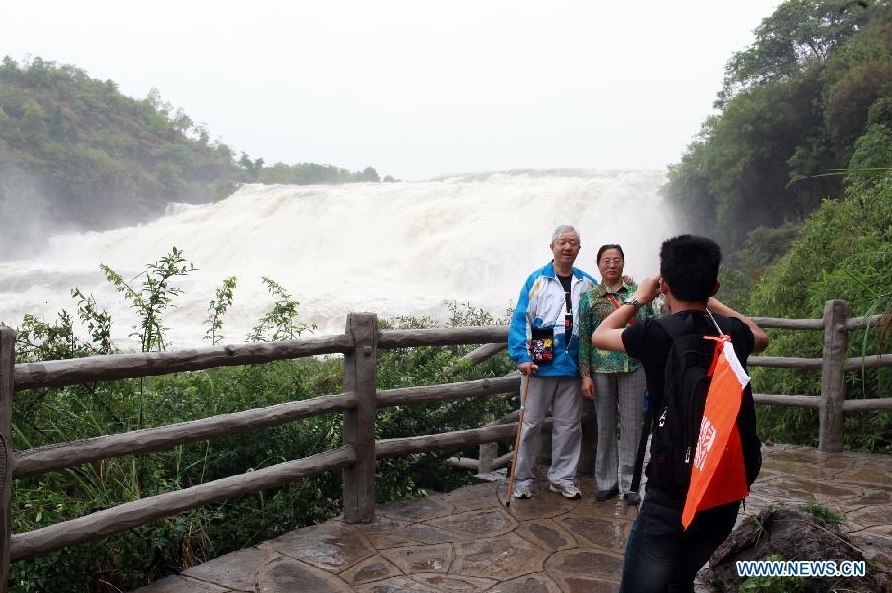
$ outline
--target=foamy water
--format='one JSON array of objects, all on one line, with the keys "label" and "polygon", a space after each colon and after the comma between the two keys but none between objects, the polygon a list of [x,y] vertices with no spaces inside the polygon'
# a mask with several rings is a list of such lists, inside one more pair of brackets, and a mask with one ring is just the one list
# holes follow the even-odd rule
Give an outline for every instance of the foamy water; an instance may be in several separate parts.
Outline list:
[{"label": "foamy water", "polygon": [[54,236],[45,250],[33,259],[0,263],[0,322],[16,327],[27,312],[51,322],[63,307],[75,316],[76,304],[69,292],[76,286],[112,314],[114,343],[129,350],[139,343],[129,336],[137,319],[125,300],[105,278],[99,264],[107,264],[137,288],[143,279],[135,277],[176,246],[197,269],[175,283],[184,291],[163,319],[172,348],[206,344],[208,305],[225,277],[238,278],[232,308],[223,317],[224,342],[241,342],[274,302],[261,279],[265,276],[280,284],[299,304],[300,321],[319,326],[314,335],[341,333],[348,311],[372,311],[383,317],[410,315],[446,318],[445,301],[459,301],[501,316],[512,306],[527,274],[550,260],[550,234],[558,224],[572,224],[582,231],[582,249],[576,264],[598,278],[594,257],[601,243],[621,243],[626,253],[626,271],[637,278],[656,273],[659,244],[674,233],[674,225],[657,192],[666,179],[663,171],[531,171],[460,176],[423,182],[355,184],[337,186],[247,185],[222,202],[199,206],[173,205],[165,217],[144,225],[108,231]]}]

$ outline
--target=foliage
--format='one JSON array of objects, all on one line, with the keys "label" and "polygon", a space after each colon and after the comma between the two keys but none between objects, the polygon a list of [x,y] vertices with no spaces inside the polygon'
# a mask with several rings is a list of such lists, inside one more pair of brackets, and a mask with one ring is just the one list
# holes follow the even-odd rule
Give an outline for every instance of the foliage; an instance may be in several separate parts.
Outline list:
[{"label": "foliage", "polygon": [[[378,363],[378,389],[389,389],[504,376],[514,369],[505,351],[476,366],[461,364],[461,357],[473,350],[471,346],[404,348],[380,351]],[[376,438],[395,438],[476,428],[501,417],[517,407],[513,395],[489,399],[466,399],[428,404],[379,409],[376,425]],[[445,471],[440,462],[442,458],[455,454],[476,457],[477,450],[469,451],[445,451],[438,454],[428,454],[412,460],[396,460],[391,462],[402,470],[396,474],[413,476],[413,483],[438,491],[447,491],[468,483],[469,474],[463,472]],[[448,327],[488,325],[506,325],[507,319],[497,319],[491,314],[470,304],[450,301],[444,303],[449,313]],[[381,329],[424,329],[438,326],[430,317],[402,317],[379,321]]]},{"label": "foliage", "polygon": [[812,501],[800,505],[801,510],[808,512],[814,517],[822,521],[826,524],[833,527],[839,527],[845,523],[845,516],[840,512],[816,502]]},{"label": "foliage", "polygon": [[32,360],[52,360],[54,356],[61,358],[73,358],[85,352],[87,346],[80,344],[73,334],[73,320],[67,311],[63,310],[58,313],[56,323],[47,323],[30,314],[25,314],[21,325],[17,328],[16,343],[16,352],[17,360],[21,362]]},{"label": "foliage", "polygon": [[219,344],[223,339],[222,330],[223,326],[222,317],[230,307],[233,301],[233,294],[237,284],[237,280],[235,276],[231,276],[224,279],[221,287],[215,290],[215,298],[211,300],[208,307],[209,315],[205,321],[209,327],[204,338],[211,341],[213,345]]},{"label": "foliage", "polygon": [[[663,190],[668,202],[679,214],[679,219],[688,221],[686,230],[715,236],[729,253],[741,247],[747,233],[760,226],[768,227],[801,222],[824,196],[838,193],[840,184],[839,176],[816,177],[815,173],[826,172],[828,157],[821,150],[821,140],[813,137],[813,130],[822,126],[820,115],[813,107],[815,93],[819,91],[820,78],[803,76],[796,84],[775,83],[746,90],[728,104],[722,114],[707,120],[700,133],[701,141],[690,146],[681,164],[670,168],[668,181]],[[790,168],[794,162],[798,165],[795,171]]]},{"label": "foliage", "polygon": [[253,181],[269,184],[296,184],[300,185],[315,184],[333,184],[357,182],[380,182],[381,180],[376,170],[372,167],[368,167],[362,171],[353,172],[329,165],[322,165],[311,163],[301,163],[294,165],[289,165],[279,162],[270,167],[257,167],[255,162],[247,169],[253,173]]},{"label": "foliage", "polygon": [[816,1],[808,0],[788,0],[777,7],[773,15],[764,19],[755,31],[756,41],[750,48],[735,54],[726,67],[724,87],[721,97],[725,102],[733,97],[738,90],[778,81],[785,81],[794,78],[813,62],[825,60],[830,52],[855,34],[868,18],[868,6],[864,3],[845,0]]},{"label": "foliage", "polygon": [[[754,315],[802,319],[822,317],[826,300],[841,299],[848,302],[851,314],[868,316],[892,310],[892,290],[888,287],[892,273],[892,175],[888,173],[883,177],[877,177],[870,186],[852,188],[843,201],[826,201],[803,226],[789,253],[761,278],[751,296],[747,310]],[[817,441],[816,411],[796,408],[759,407],[761,436],[779,441],[814,445]],[[845,447],[874,452],[892,452],[892,414],[885,412],[846,414]],[[816,395],[820,392],[820,375],[810,371],[759,368],[752,371],[754,390],[761,392]],[[823,336],[820,332],[770,330],[771,342],[766,355],[821,358],[823,349]],[[892,372],[888,369],[862,369],[845,375],[847,398],[882,398],[892,393]],[[887,352],[887,346],[876,328],[850,334],[848,356],[857,358]]]},{"label": "foliage", "polygon": [[[681,220],[687,220],[685,231],[714,235],[730,255],[722,271],[723,299],[752,315],[801,319],[821,317],[826,300],[846,299],[855,315],[887,312],[884,328],[892,328],[892,292],[886,288],[890,274],[890,167],[892,130],[892,2],[861,2],[786,0],[756,30],[753,45],[734,55],[727,65],[724,86],[715,104],[722,112],[705,120],[699,137],[669,171],[669,180],[662,192]],[[775,441],[815,445],[818,439],[817,410],[762,405],[758,409],[760,434]],[[892,451],[892,413],[846,414],[845,447],[876,452]],[[820,375],[812,371],[756,368],[752,372],[756,392],[816,395],[820,392]],[[768,355],[820,358],[824,337],[816,332],[772,330]],[[892,381],[888,369],[864,369],[844,375],[849,398],[888,397]],[[881,327],[850,336],[849,357],[867,356],[885,351],[886,335]]]},{"label": "foliage", "polygon": [[83,294],[78,288],[71,290],[71,296],[78,301],[78,316],[87,329],[93,352],[97,354],[111,354],[114,350],[111,340],[111,316],[107,311],[99,309],[95,298]]},{"label": "foliage", "polygon": [[721,297],[724,302],[737,310],[747,310],[750,292],[759,279],[778,261],[786,254],[799,232],[800,225],[789,224],[779,227],[759,227],[749,232],[741,249],[730,257],[722,268],[720,277],[722,290]]},{"label": "foliage", "polygon": [[688,231],[716,236],[729,253],[740,249],[748,233],[756,228],[801,224],[826,198],[839,199],[844,193],[844,171],[857,150],[858,161],[875,166],[889,149],[881,130],[869,130],[869,114],[876,105],[892,98],[892,7],[888,1],[852,2],[837,0],[786,0],[756,28],[754,44],[735,54],[727,63],[723,88],[715,104],[722,112],[705,120],[698,139],[689,146],[680,163],[669,168],[669,180],[663,190],[669,204],[688,221]]},{"label": "foliage", "polygon": [[870,109],[868,115],[868,126],[865,134],[856,141],[849,167],[845,174],[845,181],[854,191],[868,190],[871,185],[882,182],[888,173],[892,164],[892,98],[884,98],[876,102]]},{"label": "foliage", "polygon": [[312,331],[316,329],[315,323],[310,325],[298,321],[299,316],[297,310],[299,303],[281,286],[273,280],[265,276],[261,279],[271,293],[276,299],[271,310],[264,314],[246,338],[250,341],[274,341],[288,339],[293,339],[300,336],[304,331]]},{"label": "foliage", "polygon": [[[58,65],[36,57],[20,65],[7,56],[0,65],[0,211],[0,230],[5,238],[0,257],[14,256],[19,243],[35,243],[50,229],[76,228],[104,229],[121,224],[132,224],[162,213],[170,201],[206,203],[231,193],[238,171],[227,146],[208,142],[208,136],[182,113],[161,102],[156,91],[142,101],[122,96],[114,82],[91,79],[84,71],[69,65]],[[23,204],[29,205],[26,217],[20,210]]]},{"label": "foliage", "polygon": [[[11,565],[10,592],[129,590],[233,550],[242,549],[300,527],[330,519],[341,512],[340,474],[329,472],[291,485],[191,510],[98,540]],[[15,449],[20,450],[237,412],[343,391],[343,363],[339,357],[321,357],[84,385],[17,392],[13,407]],[[172,450],[124,458],[114,458],[36,477],[15,480],[12,516],[14,534],[30,531],[124,503],[334,449],[341,444],[342,415],[330,414],[224,438],[177,446]],[[458,362],[470,346],[380,351],[380,389],[504,375],[512,369],[504,353],[476,367]],[[75,320],[63,311],[53,326],[28,316],[19,331],[20,361],[89,355],[108,348],[109,315],[76,289],[71,293],[79,299],[79,318],[88,328],[87,339],[76,338]],[[377,420],[378,438],[394,438],[479,426],[512,410],[511,398],[504,398],[382,409]],[[110,280],[142,315],[143,344],[164,345],[161,315],[181,293],[170,281],[193,270],[175,247],[168,255],[146,267],[141,286],[135,288],[107,269]],[[468,473],[443,464],[447,452],[379,462],[375,496],[380,503],[420,495],[429,490],[448,490],[468,482]],[[257,327],[256,337],[290,338],[307,328],[297,322],[297,303],[274,280],[263,279],[279,300]],[[219,338],[223,315],[231,303],[236,279],[227,278],[209,305],[209,336]],[[504,324],[479,308],[448,302],[449,326]],[[404,318],[381,322],[382,327],[424,328],[438,325],[430,319]]]},{"label": "foliage", "polygon": [[140,338],[142,353],[154,350],[163,351],[166,346],[164,336],[166,329],[162,324],[162,315],[172,304],[173,298],[182,293],[182,289],[170,283],[175,277],[185,276],[196,268],[187,262],[182,252],[174,246],[169,253],[155,262],[148,264],[145,271],[132,280],[143,277],[140,288],[134,288],[115,271],[105,264],[100,265],[107,278],[124,296],[130,305],[139,315],[140,325],[136,332],[130,335]]},{"label": "foliage", "polygon": [[378,182],[381,178],[372,166],[354,173],[337,167],[307,163],[288,165],[280,163],[265,169],[262,158],[252,159],[243,152],[238,162],[228,145],[210,139],[210,133],[181,110],[162,100],[158,89],[152,89],[143,100],[122,96],[113,80],[95,80],[73,65],[61,65],[35,57],[20,64],[7,56],[0,63],[0,236],[0,258],[21,257],[55,231],[99,230],[140,223],[162,214],[171,202],[202,204],[224,198],[245,182],[306,184],[319,183]]},{"label": "foliage", "polygon": [[77,288],[71,290],[71,296],[77,300],[78,317],[87,329],[89,340],[77,337],[74,327],[74,323],[69,313],[63,309],[57,315],[57,321],[50,323],[41,320],[30,314],[24,315],[22,323],[16,330],[16,356],[17,362],[63,359],[113,353],[111,341],[111,318],[107,311],[98,309],[94,297],[85,295]]},{"label": "foliage", "polygon": [[[251,545],[294,528],[330,518],[339,512],[340,489],[338,475],[326,475],[286,488],[195,509],[95,542],[78,545],[35,560],[13,565],[18,591],[127,590],[223,553]],[[340,436],[340,422],[333,416],[316,418],[250,434],[180,446],[170,451],[123,459],[114,459],[32,479],[18,480],[15,486],[15,532],[22,532],[80,516],[118,504],[244,472],[336,447]],[[307,379],[336,369],[336,361],[309,360],[148,378],[138,394],[146,400],[144,424],[156,426],[310,397],[312,388],[332,385]],[[110,416],[123,419],[116,432],[138,428],[134,421],[137,381],[127,382],[113,392],[83,394],[77,387],[58,391],[43,400],[40,426],[16,427],[18,447],[62,442],[116,431],[106,427]]]}]

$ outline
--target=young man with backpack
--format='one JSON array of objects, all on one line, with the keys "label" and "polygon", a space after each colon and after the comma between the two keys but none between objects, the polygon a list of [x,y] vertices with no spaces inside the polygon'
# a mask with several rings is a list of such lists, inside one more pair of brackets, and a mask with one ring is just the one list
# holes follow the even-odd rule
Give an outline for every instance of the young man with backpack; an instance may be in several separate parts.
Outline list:
[{"label": "young man with backpack", "polygon": [[[627,541],[620,593],[693,592],[695,575],[734,528],[741,500],[698,511],[686,528],[682,521],[704,406],[717,346],[710,337],[728,336],[743,370],[749,355],[767,348],[768,336],[750,319],[715,299],[722,251],[712,239],[683,234],[663,242],[660,253],[660,277],[643,279],[633,297],[602,321],[591,338],[597,348],[624,352],[640,360],[644,366],[653,421],[651,457],[647,470],[646,494]],[[743,389],[735,425],[745,468],[735,468],[745,475],[747,487],[756,479],[761,463],[752,395],[748,383]],[[626,326],[639,307],[651,301],[662,293],[672,316]]]}]

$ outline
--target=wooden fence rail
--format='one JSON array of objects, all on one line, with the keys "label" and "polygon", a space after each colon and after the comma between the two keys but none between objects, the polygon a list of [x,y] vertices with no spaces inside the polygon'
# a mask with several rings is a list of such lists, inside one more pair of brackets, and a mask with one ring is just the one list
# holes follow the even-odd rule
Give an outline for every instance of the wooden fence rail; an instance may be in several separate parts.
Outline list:
[{"label": "wooden fence rail", "polygon": [[[464,358],[463,364],[476,364],[506,348],[507,326],[412,330],[379,330],[376,316],[371,313],[348,314],[345,334],[267,343],[257,343],[198,348],[166,352],[95,356],[77,359],[15,364],[15,333],[0,326],[0,569],[0,593],[7,591],[10,562],[34,558],[77,543],[93,540],[200,506],[289,484],[324,472],[341,470],[344,520],[349,523],[373,521],[375,460],[480,445],[479,460],[457,459],[455,464],[485,473],[509,463],[510,455],[495,458],[495,443],[512,440],[516,430],[517,412],[477,429],[375,441],[375,420],[378,408],[517,393],[520,376],[378,391],[376,385],[379,349],[484,344]],[[151,376],[229,366],[256,364],[327,354],[344,354],[344,392],[166,426],[13,452],[12,433],[13,394],[28,389]],[[279,425],[331,412],[344,414],[342,446],[316,455],[134,501],[26,533],[11,534],[12,479],[36,476],[109,458],[166,450],[180,445]],[[849,320],[847,303],[828,300],[821,320],[755,319],[764,328],[825,331],[823,358],[750,357],[750,366],[820,370],[822,379],[821,395],[754,394],[758,404],[816,407],[820,412],[820,451],[837,452],[842,450],[842,419],[845,412],[892,409],[892,399],[845,400],[844,372],[868,368],[892,366],[892,354],[847,358],[849,332],[877,324],[879,316]]]}]

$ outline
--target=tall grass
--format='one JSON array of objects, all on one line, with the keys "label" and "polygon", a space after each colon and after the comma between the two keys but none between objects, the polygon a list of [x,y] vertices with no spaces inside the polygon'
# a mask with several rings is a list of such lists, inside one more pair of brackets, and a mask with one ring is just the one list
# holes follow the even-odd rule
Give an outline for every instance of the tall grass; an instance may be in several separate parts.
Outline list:
[{"label": "tall grass", "polygon": [[[95,541],[69,547],[46,556],[12,564],[9,590],[13,592],[106,592],[130,590],[225,553],[256,544],[296,528],[324,521],[341,513],[340,473],[328,473],[284,487],[195,509]],[[49,389],[35,389],[17,393],[14,403],[14,443],[17,450],[203,418],[343,391],[343,359],[329,356]],[[12,513],[13,533],[23,533],[123,503],[300,458],[340,446],[343,416],[332,414],[221,439],[183,445],[164,452],[110,459],[36,477],[15,480]],[[77,338],[76,319],[64,311],[51,323],[27,316],[18,330],[18,361],[45,360],[111,352],[108,315],[76,289],[71,292],[78,301],[78,320],[88,328],[86,339]],[[378,384],[380,389],[505,375],[513,368],[504,353],[476,368],[456,364],[472,347],[411,348],[380,352]],[[515,405],[511,397],[381,409],[376,424],[379,439],[477,427],[511,410]],[[164,349],[163,307],[143,306],[155,302],[171,308],[180,292],[173,281],[193,268],[176,249],[147,268],[139,294],[130,281],[122,293],[143,316],[136,328],[143,349]],[[376,499],[381,502],[421,495],[428,490],[448,490],[469,482],[469,472],[448,468],[439,454],[380,461],[376,478]],[[301,323],[296,303],[284,288],[270,280],[266,284],[277,297],[276,305],[255,327],[251,339],[294,337],[313,328]],[[216,343],[224,328],[223,317],[232,301],[236,278],[228,278],[209,305],[209,339]],[[483,325],[506,322],[468,304],[446,303],[450,326]],[[380,321],[385,328],[436,327],[434,319],[409,317]],[[151,291],[165,291],[164,299]],[[113,283],[121,277],[108,273]]]}]

